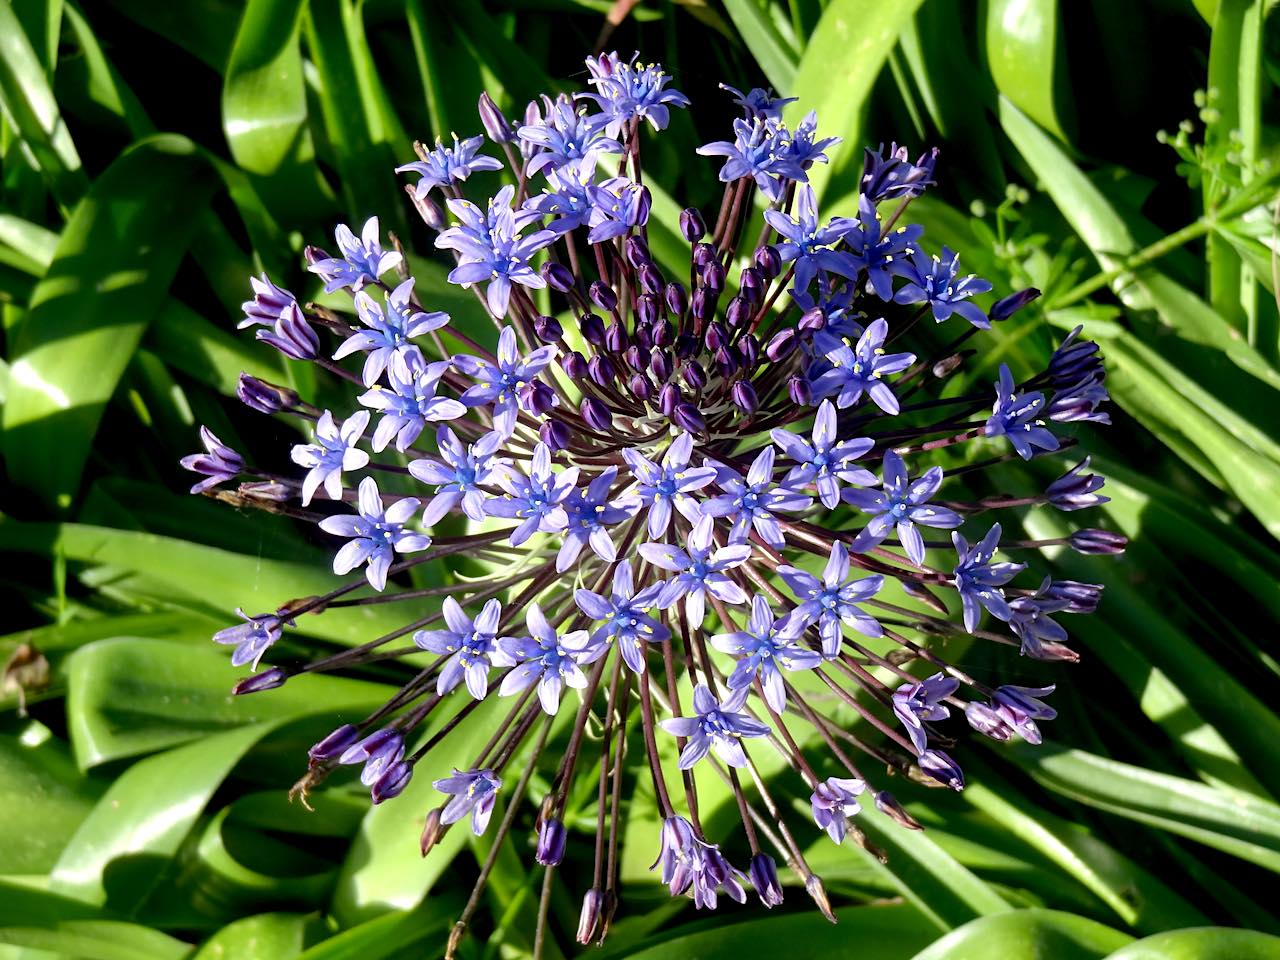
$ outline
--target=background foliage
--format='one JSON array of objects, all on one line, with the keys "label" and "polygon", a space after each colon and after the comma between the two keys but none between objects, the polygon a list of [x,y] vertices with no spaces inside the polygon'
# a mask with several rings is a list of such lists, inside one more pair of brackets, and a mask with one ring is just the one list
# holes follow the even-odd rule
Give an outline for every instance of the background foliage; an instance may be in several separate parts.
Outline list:
[{"label": "background foliage", "polygon": [[[1035,284],[1046,296],[1000,329],[978,377],[1003,360],[1029,374],[1076,322],[1105,346],[1117,426],[1094,434],[1112,502],[1104,512],[1134,543],[1119,564],[1056,556],[1060,574],[1108,584],[1102,611],[1076,627],[1081,665],[1055,669],[1061,715],[1040,750],[963,744],[971,786],[958,796],[902,791],[927,833],[874,832],[890,863],[815,841],[812,860],[839,905],[840,925],[829,927],[794,888],[781,911],[725,910],[712,919],[668,899],[646,871],[657,842],[641,789],[623,852],[627,894],[603,957],[874,956],[883,960],[1045,955],[1060,958],[1280,957],[1274,887],[1280,861],[1276,630],[1280,619],[1280,321],[1276,312],[1280,17],[1265,0],[898,0],[690,0],[628,4],[570,0],[438,4],[423,0],[0,1],[0,294],[4,335],[0,602],[6,612],[0,658],[0,957],[144,960],[434,956],[487,848],[457,832],[421,862],[415,792],[379,809],[341,783],[308,815],[285,799],[306,744],[384,698],[391,672],[350,679],[308,677],[240,702],[226,696],[236,673],[207,639],[240,606],[265,609],[329,584],[325,556],[292,525],[187,497],[175,459],[196,446],[196,423],[250,449],[279,450],[289,428],[251,425],[232,398],[237,373],[305,377],[232,329],[252,271],[315,294],[297,267],[301,246],[372,213],[426,257],[391,168],[411,155],[411,140],[478,131],[474,97],[482,86],[512,110],[538,92],[582,85],[581,65],[611,13],[622,21],[610,44],[664,61],[702,109],[679,116],[650,154],[647,174],[670,195],[705,204],[714,193],[713,167],[689,161],[694,145],[721,137],[731,115],[718,81],[799,95],[846,144],[819,182],[829,212],[846,212],[865,140],[942,145],[942,189],[911,207],[935,245],[945,241],[1000,290]],[[465,957],[527,952],[532,858],[508,840]],[[386,607],[318,617],[315,644],[351,644],[379,629]],[[574,955],[575,902],[555,900],[552,956]],[[440,284],[436,304],[465,317],[467,304]],[[1034,517],[1027,529],[1052,537],[1053,518]],[[1023,664],[1023,681],[1050,675]]]}]

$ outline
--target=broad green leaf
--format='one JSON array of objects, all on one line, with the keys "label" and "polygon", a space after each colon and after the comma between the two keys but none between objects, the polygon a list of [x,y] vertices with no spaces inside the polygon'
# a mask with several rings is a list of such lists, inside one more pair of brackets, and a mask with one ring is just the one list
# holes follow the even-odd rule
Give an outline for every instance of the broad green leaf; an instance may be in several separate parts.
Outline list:
[{"label": "broad green leaf", "polygon": [[7,213],[0,213],[0,242],[8,245],[28,257],[38,270],[37,275],[41,275],[49,268],[55,254],[58,240],[58,234],[38,224]]},{"label": "broad green leaf", "polygon": [[794,85],[789,91],[800,100],[788,108],[794,121],[810,109],[818,112],[820,132],[843,136],[844,143],[828,165],[815,165],[809,172],[816,193],[821,195],[829,181],[861,166],[861,113],[876,78],[898,39],[898,35],[921,4],[921,0],[884,3],[877,0],[831,0],[801,58]]},{"label": "broad green leaf", "polygon": [[1244,859],[1265,869],[1280,872],[1280,806],[1250,795],[1209,786],[1076,750],[1045,745],[1035,748],[1011,748],[1030,774],[1045,787],[1088,805],[1189,838]]},{"label": "broad green leaf", "polygon": [[221,329],[174,298],[165,302],[143,341],[170,365],[225,395],[233,395],[241,372],[276,383],[282,383],[286,376],[277,357],[264,352],[252,338]]},{"label": "broad green leaf", "polygon": [[395,690],[387,685],[328,675],[299,675],[277,689],[235,698],[229,692],[246,669],[231,667],[226,649],[207,643],[197,647],[141,638],[118,637],[82,647],[69,659],[68,727],[79,765],[86,768],[120,758],[153,751],[248,724],[283,720],[314,714],[332,716],[334,725],[362,718],[386,701]]},{"label": "broad green leaf", "polygon": [[795,84],[798,58],[796,52],[778,32],[758,3],[753,0],[725,0],[725,8],[730,19],[774,90],[784,93],[793,90]]},{"label": "broad green leaf", "polygon": [[441,944],[456,912],[461,909],[461,900],[444,892],[416,910],[386,914],[343,931],[312,947],[300,956],[300,960],[396,960],[412,953],[410,947],[437,949]]},{"label": "broad green leaf", "polygon": [[44,175],[55,198],[64,209],[69,209],[84,192],[87,182],[78,154],[49,85],[39,52],[33,46],[10,3],[0,4],[0,113],[12,123],[35,165]]},{"label": "broad green leaf", "polygon": [[190,945],[156,930],[137,924],[103,920],[80,920],[60,923],[50,929],[19,926],[0,928],[0,943],[26,947],[63,956],[70,956],[83,960],[182,960],[190,953]]},{"label": "broad green leaf", "polygon": [[1057,0],[990,0],[987,6],[985,34],[985,45],[988,68],[997,88],[1026,114],[1063,141],[1068,139],[1058,114],[1055,91],[1061,56]]},{"label": "broad green leaf", "polygon": [[294,960],[302,951],[309,921],[305,915],[286,913],[268,913],[244,918],[224,927],[203,943],[191,960]]},{"label": "broad green leaf", "polygon": [[192,0],[179,4],[157,4],[149,0],[112,0],[112,5],[141,27],[158,35],[189,52],[214,71],[222,72],[226,68],[232,49],[243,5],[235,0]]},{"label": "broad green leaf", "polygon": [[1219,927],[1199,928],[1164,932],[1139,940],[1109,955],[1105,960],[1273,960],[1280,955],[1280,937],[1254,931]]},{"label": "broad green leaf", "polygon": [[102,912],[97,908],[77,900],[46,891],[25,883],[16,883],[6,880],[0,880],[0,927],[28,926],[51,927],[63,922],[102,918]]},{"label": "broad green leaf", "polygon": [[[215,791],[246,752],[273,728],[273,724],[257,724],[214,734],[202,740],[141,760],[123,773],[100,800],[63,851],[50,877],[50,890],[95,905],[107,905],[127,913],[144,901],[160,878],[160,867],[173,855]],[[108,869],[117,868],[108,884]]]},{"label": "broad green leaf", "polygon": [[[693,960],[733,960],[746,957],[784,956],[790,960],[824,960],[843,955],[856,944],[857,954],[882,960],[905,960],[929,940],[931,932],[917,911],[907,904],[845,908],[835,912],[839,923],[831,924],[814,910],[768,916],[735,923],[722,920],[711,925],[697,924],[694,930],[678,928],[656,936],[638,949],[625,953],[629,960],[665,960],[676,956]],[[618,955],[608,953],[607,942],[601,960]]]},{"label": "broad green leaf", "polygon": [[986,960],[993,957],[1023,958],[1042,957],[1058,960],[1101,960],[1113,951],[1133,941],[1130,936],[1078,915],[1051,910],[1034,909],[1015,911],[978,919],[952,932],[915,956],[912,960]]},{"label": "broad green leaf", "polygon": [[190,141],[174,136],[160,136],[136,143],[97,179],[61,235],[50,270],[35,290],[30,309],[12,344],[9,395],[3,417],[5,458],[11,479],[65,509],[71,503],[100,418],[142,334],[163,299],[192,234],[194,220],[183,211],[207,201],[216,181]]}]

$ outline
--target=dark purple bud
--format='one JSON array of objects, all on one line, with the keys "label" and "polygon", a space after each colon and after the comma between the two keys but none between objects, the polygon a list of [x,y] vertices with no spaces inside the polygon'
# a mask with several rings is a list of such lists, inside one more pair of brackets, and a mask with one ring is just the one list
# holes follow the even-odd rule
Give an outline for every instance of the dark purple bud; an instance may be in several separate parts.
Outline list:
[{"label": "dark purple bud", "polygon": [[1083,509],[1104,503],[1111,499],[1097,493],[1104,485],[1104,479],[1097,475],[1083,472],[1090,466],[1090,457],[1085,457],[1065,474],[1049,485],[1045,492],[1047,502],[1059,510],[1068,511]]},{"label": "dark purple bud", "polygon": [[1051,385],[1056,391],[1088,379],[1096,378],[1100,380],[1104,372],[1098,354],[1099,346],[1091,341],[1076,341],[1082,330],[1082,326],[1077,326],[1068,335],[1054,352],[1047,369]]},{"label": "dark purple bud", "polygon": [[584,339],[595,346],[602,346],[605,341],[605,326],[603,320],[593,312],[580,316],[580,329]]},{"label": "dark purple bud", "polygon": [[799,406],[810,406],[813,402],[812,388],[807,380],[798,376],[792,376],[788,382],[788,391],[789,397],[793,403]]},{"label": "dark purple bud", "polygon": [[594,888],[587,891],[583,899],[576,937],[578,943],[585,945],[591,943],[602,920],[603,895],[600,891]]},{"label": "dark purple bud", "polygon": [[699,320],[704,320],[715,313],[717,297],[713,292],[704,287],[700,287],[693,292],[690,307],[692,315]]},{"label": "dark purple bud", "polygon": [[643,370],[645,366],[645,362],[648,356],[647,352],[642,355],[641,348],[634,344],[626,350],[623,356],[625,363],[634,371],[639,372]]},{"label": "dark purple bud", "polygon": [[638,236],[629,236],[624,244],[624,252],[628,263],[634,268],[638,269],[652,260],[648,247],[644,239]]},{"label": "dark purple bud", "polygon": [[287,679],[287,674],[280,668],[274,667],[267,670],[243,678],[236,683],[232,689],[232,694],[236,696],[265,691],[282,686]]},{"label": "dark purple bud", "polygon": [[718,294],[724,290],[726,282],[726,271],[722,264],[717,260],[712,259],[701,270],[701,278],[703,285]]},{"label": "dark purple bud", "polygon": [[717,349],[714,354],[716,368],[723,377],[727,378],[733,375],[740,367],[737,351],[729,345],[724,345]]},{"label": "dark purple bud", "polygon": [[977,701],[972,701],[965,705],[965,716],[971,728],[989,738],[1001,742],[1008,741],[1015,732],[998,712],[988,704]]},{"label": "dark purple bud", "polygon": [[962,790],[964,786],[964,776],[962,770],[949,755],[942,751],[934,749],[927,749],[922,752],[918,759],[918,764],[921,771],[931,778],[956,791]]},{"label": "dark purple bud", "polygon": [[695,391],[703,389],[707,382],[707,375],[702,364],[695,360],[688,360],[682,368],[682,376],[686,384]]},{"label": "dark purple bud", "polygon": [[704,342],[708,350],[714,351],[722,347],[728,341],[727,331],[722,323],[716,322],[712,322],[706,331],[704,337]]},{"label": "dark purple bud", "polygon": [[563,327],[556,318],[545,315],[535,316],[534,325],[535,333],[543,343],[555,343],[563,338]]},{"label": "dark purple bud", "polygon": [[1101,529],[1091,528],[1074,531],[1069,538],[1070,546],[1079,553],[1087,555],[1118,555],[1124,553],[1129,539],[1124,535]]},{"label": "dark purple bud", "polygon": [[541,380],[534,380],[524,384],[517,389],[517,396],[521,407],[537,417],[545,415],[556,403],[555,393],[549,385]]},{"label": "dark purple bud", "polygon": [[681,359],[687,359],[697,353],[699,348],[700,343],[699,338],[690,333],[683,333],[676,337],[675,348],[676,356]]},{"label": "dark purple bud", "polygon": [[771,908],[783,902],[783,892],[778,877],[775,861],[768,854],[758,853],[751,858],[748,875],[764,906]]},{"label": "dark purple bud", "polygon": [[890,792],[881,790],[874,795],[875,806],[881,813],[889,817],[902,827],[914,830],[923,830],[922,825],[909,814],[898,800]]},{"label": "dark purple bud", "polygon": [[597,354],[592,356],[588,362],[588,372],[592,381],[601,386],[607,386],[617,378],[617,369],[607,356]]},{"label": "dark purple bud", "polygon": [[705,421],[700,411],[693,404],[685,402],[676,405],[671,417],[676,426],[691,433],[702,433],[705,429]]},{"label": "dark purple bud", "polygon": [[605,344],[608,349],[613,352],[623,352],[629,344],[630,338],[625,328],[616,321],[609,324],[606,329]]},{"label": "dark purple bud", "polygon": [[657,322],[660,310],[659,302],[656,296],[650,292],[638,297],[636,301],[636,314],[641,324],[648,326]]},{"label": "dark purple bud", "polygon": [[512,142],[515,138],[515,131],[513,126],[501,112],[488,93],[484,91],[479,98],[478,110],[484,130],[492,141],[498,144]]},{"label": "dark purple bud", "polygon": [[589,376],[587,362],[581,353],[573,351],[565,356],[563,363],[563,368],[567,376],[573,380],[579,380],[584,379]]},{"label": "dark purple bud", "polygon": [[612,424],[612,415],[604,404],[592,397],[582,399],[580,410],[585,421],[594,429],[601,432],[608,432]]},{"label": "dark purple bud", "polygon": [[754,412],[758,405],[758,397],[754,388],[748,380],[737,380],[731,388],[731,394],[733,401],[740,409],[749,414]]},{"label": "dark purple bud", "polygon": [[792,353],[796,346],[796,335],[794,329],[785,329],[780,331],[771,338],[765,349],[765,353],[769,360],[776,362],[784,359]]},{"label": "dark purple bud", "polygon": [[765,282],[762,275],[754,266],[742,270],[740,277],[740,296],[752,305],[762,302]]},{"label": "dark purple bud", "polygon": [[633,342],[646,352],[652,348],[653,344],[652,328],[650,325],[639,323],[633,332],[632,337]]},{"label": "dark purple bud", "polygon": [[799,329],[808,332],[819,330],[823,329],[826,325],[826,316],[820,307],[814,307],[802,314],[798,322]]},{"label": "dark purple bud", "polygon": [[663,290],[665,281],[661,273],[653,263],[646,263],[639,268],[637,274],[642,289],[648,294],[657,294]]},{"label": "dark purple bud", "polygon": [[542,424],[539,430],[540,439],[554,452],[565,449],[568,445],[571,434],[568,425],[559,420],[548,420]]},{"label": "dark purple bud", "polygon": [[438,807],[431,810],[426,817],[423,829],[420,838],[420,848],[421,854],[424,858],[442,837],[447,827],[441,824],[442,807]]},{"label": "dark purple bud", "polygon": [[1071,581],[1052,581],[1043,595],[1046,599],[1067,602],[1064,612],[1076,614],[1091,614],[1096,611],[1104,588],[1103,585]]},{"label": "dark purple bud", "polygon": [[540,823],[538,827],[538,835],[535,853],[535,860],[540,864],[546,866],[555,866],[560,864],[563,859],[566,847],[567,833],[565,826],[562,821],[557,818],[551,818]]},{"label": "dark purple bud", "polygon": [[295,302],[282,312],[272,331],[260,330],[256,331],[256,338],[271,345],[287,357],[299,360],[314,360],[318,358],[320,342],[317,335],[307,322],[301,310]]},{"label": "dark purple bud", "polygon": [[685,287],[677,282],[670,282],[665,289],[665,301],[668,309],[674,316],[682,316],[688,308],[688,297]]},{"label": "dark purple bud", "polygon": [[395,761],[385,771],[371,786],[371,796],[373,804],[379,804],[384,801],[398,796],[405,788],[412,777],[412,767],[404,761]]},{"label": "dark purple bud", "polygon": [[641,186],[637,198],[633,201],[628,222],[637,225],[647,224],[650,215],[652,203],[652,194],[647,187]]},{"label": "dark purple bud", "polygon": [[675,410],[682,400],[682,396],[678,387],[671,383],[667,383],[659,392],[659,407],[663,414],[669,417],[674,415]]},{"label": "dark purple bud", "polygon": [[760,347],[758,338],[753,334],[746,334],[739,339],[737,347],[745,367],[754,368],[759,357]]},{"label": "dark purple bud", "polygon": [[649,367],[655,378],[660,382],[664,382],[670,378],[673,366],[670,353],[656,349],[651,352]]},{"label": "dark purple bud", "polygon": [[618,300],[616,293],[605,283],[599,279],[592,282],[589,288],[589,297],[595,305],[604,311],[611,312],[616,308]]},{"label": "dark purple bud", "polygon": [[312,764],[334,759],[356,743],[360,738],[357,728],[349,723],[336,729],[308,750],[308,756]]},{"label": "dark purple bud", "polygon": [[686,240],[691,243],[698,243],[706,233],[706,227],[700,212],[695,208],[690,207],[683,210],[679,218],[680,231]]},{"label": "dark purple bud", "polygon": [[568,267],[563,264],[553,261],[546,261],[539,270],[542,277],[552,289],[562,293],[569,292],[575,285],[574,276]]},{"label": "dark purple bud", "polygon": [[729,301],[725,315],[726,322],[733,328],[739,328],[749,321],[753,312],[750,304],[741,297],[735,296]]},{"label": "dark purple bud", "polygon": [[780,274],[782,269],[782,261],[778,250],[773,245],[765,245],[756,249],[753,256],[755,266],[765,280],[772,280]]},{"label": "dark purple bud", "polygon": [[669,320],[664,319],[654,324],[652,336],[653,345],[659,347],[665,347],[669,346],[674,342],[675,336],[675,325]]},{"label": "dark purple bud", "polygon": [[700,270],[710,263],[716,261],[716,250],[714,246],[708,243],[699,243],[693,249],[691,256],[694,265]]},{"label": "dark purple bud", "polygon": [[267,414],[274,414],[293,407],[299,403],[299,398],[296,392],[264,382],[246,373],[241,373],[237,385],[236,392],[239,399],[253,410]]},{"label": "dark purple bud", "polygon": [[653,395],[653,388],[649,380],[643,374],[637,373],[631,377],[629,384],[631,392],[635,397],[643,401],[647,400]]},{"label": "dark purple bud", "polygon": [[1032,286],[1002,298],[992,305],[988,315],[992,321],[1003,321],[1033,301],[1041,296],[1041,292]]}]

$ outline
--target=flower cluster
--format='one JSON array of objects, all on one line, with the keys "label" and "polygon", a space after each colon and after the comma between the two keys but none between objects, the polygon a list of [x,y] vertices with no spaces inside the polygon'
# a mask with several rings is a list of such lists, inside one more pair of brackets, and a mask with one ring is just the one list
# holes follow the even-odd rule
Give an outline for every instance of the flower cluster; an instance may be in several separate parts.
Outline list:
[{"label": "flower cluster", "polygon": [[[650,197],[641,177],[641,130],[666,128],[671,110],[689,106],[661,69],[608,54],[587,60],[591,91],[532,103],[516,124],[482,96],[479,118],[502,163],[479,136],[419,151],[409,191],[457,285],[472,291],[495,328],[492,339],[433,309],[400,252],[384,250],[377,221],[337,231],[338,257],[310,247],[306,259],[327,290],[351,294],[350,314],[306,306],[266,278],[254,279],[244,322],[291,359],[314,363],[351,385],[351,407],[320,410],[283,387],[244,377],[239,394],[252,409],[301,420],[312,436],[291,451],[300,474],[269,473],[204,431],[205,452],[183,462],[203,476],[193,493],[244,476],[237,501],[284,512],[330,536],[341,586],[218,633],[253,668],[291,628],[335,605],[415,600],[404,629],[309,665],[286,661],[244,679],[236,692],[267,690],[304,671],[348,669],[388,656],[390,642],[407,634],[431,659],[383,709],[312,747],[303,793],[342,765],[358,764],[375,803],[401,794],[421,765],[431,768],[440,804],[427,816],[424,853],[458,820],[483,833],[502,804],[501,831],[511,830],[535,769],[548,768],[536,823],[536,860],[552,870],[565,855],[568,823],[594,819],[595,857],[578,938],[603,940],[616,904],[620,798],[640,778],[651,784],[661,819],[660,875],[673,894],[713,908],[719,891],[741,902],[752,887],[767,907],[783,899],[774,858],[779,854],[825,913],[830,909],[781,793],[808,795],[813,831],[866,844],[857,818],[883,815],[908,828],[919,826],[877,781],[877,770],[961,790],[965,776],[938,727],[956,711],[985,736],[1039,742],[1051,687],[988,686],[942,658],[932,639],[969,633],[1041,660],[1074,660],[1060,615],[1092,613],[1102,588],[1030,573],[1048,543],[1096,554],[1123,551],[1123,536],[1087,527],[1053,542],[1003,538],[1017,508],[1083,509],[1106,500],[1086,457],[1039,494],[968,499],[952,468],[961,464],[968,481],[1013,470],[1034,485],[1022,463],[1073,447],[1057,423],[1106,422],[1104,371],[1095,345],[1070,335],[1045,370],[1021,381],[1004,365],[993,388],[943,391],[954,375],[983,369],[961,345],[1035,298],[1025,290],[982,308],[990,282],[962,273],[954,251],[928,252],[920,225],[898,224],[911,201],[934,183],[935,150],[911,162],[904,147],[868,153],[855,216],[822,218],[806,172],[839,141],[819,138],[812,112],[792,129],[781,120],[785,99],[730,90],[743,110],[729,139],[698,150],[723,160],[725,196],[713,225],[689,207],[674,225],[688,244],[688,263],[659,262],[647,244]],[[744,872],[704,833],[691,767],[710,768],[736,797],[750,863]],[[492,735],[465,769],[439,769],[433,750],[480,704],[493,707]],[[462,195],[473,174],[508,167],[514,181],[477,203]],[[413,589],[404,570],[448,557],[466,568]],[[579,778],[598,779],[594,812],[569,809]],[[941,336],[906,338],[921,318],[959,327]],[[790,782],[758,774],[763,753],[780,755]],[[573,721],[553,739],[551,723],[567,709]],[[847,732],[856,720],[876,735]]]}]

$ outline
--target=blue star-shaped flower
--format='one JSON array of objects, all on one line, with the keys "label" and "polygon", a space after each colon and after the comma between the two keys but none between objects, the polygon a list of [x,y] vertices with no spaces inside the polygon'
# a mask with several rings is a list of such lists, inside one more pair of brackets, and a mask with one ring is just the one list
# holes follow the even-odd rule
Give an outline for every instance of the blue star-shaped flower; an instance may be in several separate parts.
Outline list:
[{"label": "blue star-shaped flower", "polygon": [[652,584],[639,591],[635,591],[630,561],[622,560],[615,567],[611,592],[608,598],[582,588],[575,590],[575,601],[580,610],[593,620],[603,622],[591,635],[591,645],[600,645],[615,640],[624,662],[635,674],[645,671],[645,642],[664,642],[670,638],[670,630],[644,612],[655,605],[661,584]]},{"label": "blue star-shaped flower", "polygon": [[953,531],[952,538],[959,560],[953,571],[953,582],[961,597],[965,629],[972,634],[979,621],[983,606],[1000,620],[1009,621],[1012,613],[1001,588],[1026,567],[1026,564],[1008,562],[992,563],[992,558],[998,547],[1002,526],[996,523],[981,541],[971,547],[958,532]]},{"label": "blue star-shaped flower", "polygon": [[840,480],[860,486],[875,483],[875,476],[867,470],[852,465],[853,461],[867,453],[874,445],[874,441],[867,438],[853,439],[837,443],[838,438],[835,407],[829,400],[823,400],[815,417],[811,444],[786,429],[777,428],[771,431],[772,440],[782,452],[797,463],[783,479],[783,485],[789,488],[798,489],[810,483],[815,483],[821,502],[829,509],[834,509],[840,501]]},{"label": "blue star-shaped flower", "polygon": [[867,636],[878,637],[884,634],[881,625],[857,605],[873,596],[883,586],[883,576],[875,575],[849,580],[849,555],[843,544],[837,541],[833,545],[821,580],[812,574],[790,565],[779,566],[776,572],[800,602],[788,616],[794,629],[801,630],[814,622],[818,624],[823,656],[831,660],[839,655],[843,636],[842,624],[847,624]]},{"label": "blue star-shaped flower", "polygon": [[717,484],[724,493],[706,501],[701,508],[705,516],[728,517],[734,521],[730,534],[730,543],[745,543],[753,528],[765,543],[778,549],[785,547],[785,537],[774,513],[778,511],[801,511],[812,505],[812,498],[785,486],[776,486],[772,478],[775,455],[773,446],[762,449],[751,465],[745,479],[736,471],[726,467],[719,470]]},{"label": "blue star-shaped flower", "polygon": [[698,519],[690,533],[685,549],[668,544],[646,543],[639,545],[638,551],[642,557],[657,567],[678,574],[663,583],[657,605],[666,610],[684,597],[686,618],[690,627],[697,628],[704,622],[706,598],[708,594],[725,603],[736,605],[746,603],[748,596],[744,589],[724,572],[743,563],[751,556],[751,546],[743,544],[716,547],[713,536],[714,517],[703,516]]},{"label": "blue star-shaped flower", "polygon": [[785,708],[786,699],[785,684],[779,668],[792,671],[812,669],[822,663],[822,655],[796,641],[803,627],[785,617],[776,619],[766,600],[757,595],[753,600],[747,630],[713,636],[709,642],[716,649],[739,658],[726,683],[730,690],[741,690],[749,687],[756,677],[760,677],[765,701],[774,712],[781,714]]},{"label": "blue star-shaped flower", "polygon": [[681,770],[688,769],[713,750],[721,761],[735,768],[746,767],[747,759],[741,743],[742,739],[769,736],[770,728],[742,711],[750,688],[744,687],[730,694],[722,701],[718,700],[705,685],[700,683],[694,690],[693,699],[694,716],[672,718],[659,722],[662,729],[675,736],[689,738],[679,757],[678,765]]},{"label": "blue star-shaped flower", "polygon": [[394,554],[420,551],[428,548],[432,541],[427,535],[406,530],[405,525],[420,507],[420,501],[415,498],[399,498],[385,508],[376,481],[369,476],[361,481],[358,491],[358,515],[340,515],[327,517],[318,524],[325,532],[350,539],[336,554],[333,561],[334,574],[343,575],[367,562],[366,577],[371,586],[380,592],[385,588],[387,574]]},{"label": "blue star-shaped flower", "polygon": [[897,415],[900,409],[899,400],[883,379],[890,375],[900,373],[914,363],[916,356],[910,353],[887,354],[883,347],[888,331],[887,323],[882,317],[868,325],[854,347],[821,332],[814,334],[814,345],[833,366],[813,381],[814,397],[819,399],[834,395],[839,408],[844,409],[858,402],[865,392],[878,407],[890,415]]},{"label": "blue star-shaped flower", "polygon": [[930,256],[919,250],[915,251],[906,270],[900,274],[909,281],[894,294],[894,302],[901,304],[927,303],[936,322],[944,322],[955,312],[979,329],[990,329],[990,321],[980,308],[968,301],[969,297],[990,291],[992,283],[971,274],[958,278],[958,254],[944,246],[942,257]]},{"label": "blue star-shaped flower", "polygon": [[1007,364],[1001,364],[998,382],[995,386],[996,398],[992,413],[984,426],[984,436],[1007,436],[1015,450],[1025,460],[1032,459],[1036,449],[1051,451],[1059,449],[1059,441],[1040,418],[1045,409],[1045,397],[1040,391],[1030,391],[1020,394],[1016,392],[1017,388]]},{"label": "blue star-shaped flower", "polygon": [[962,523],[962,516],[947,508],[930,505],[930,501],[937,492],[943,479],[943,471],[935,465],[914,481],[910,481],[904,461],[894,450],[886,450],[883,459],[883,482],[880,490],[846,490],[842,498],[872,517],[850,546],[855,552],[864,553],[883,542],[891,530],[895,530],[910,560],[918,566],[924,565],[925,545],[916,524],[941,529],[954,529]]}]

